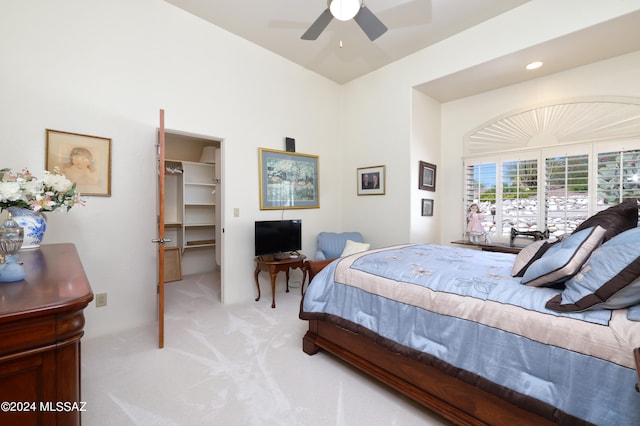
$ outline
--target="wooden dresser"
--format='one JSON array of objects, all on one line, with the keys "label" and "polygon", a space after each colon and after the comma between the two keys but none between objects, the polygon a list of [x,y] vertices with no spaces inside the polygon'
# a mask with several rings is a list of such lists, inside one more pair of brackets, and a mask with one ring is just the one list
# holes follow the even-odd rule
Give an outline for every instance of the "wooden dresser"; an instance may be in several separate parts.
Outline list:
[{"label": "wooden dresser", "polygon": [[87,410],[80,396],[80,341],[85,323],[83,311],[93,298],[93,294],[74,244],[51,244],[37,249],[20,251],[19,257],[26,270],[26,280],[0,284],[0,405],[0,425],[80,425],[81,410]]}]

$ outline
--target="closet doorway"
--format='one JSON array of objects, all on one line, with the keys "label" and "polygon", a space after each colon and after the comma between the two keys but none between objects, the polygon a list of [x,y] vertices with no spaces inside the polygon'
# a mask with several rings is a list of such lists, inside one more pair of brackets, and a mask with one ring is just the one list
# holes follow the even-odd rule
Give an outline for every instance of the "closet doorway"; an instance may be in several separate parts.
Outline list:
[{"label": "closet doorway", "polygon": [[222,281],[222,240],[223,236],[222,223],[222,177],[223,138],[201,135],[182,131],[166,129],[164,123],[164,111],[161,109],[157,149],[158,178],[157,185],[157,204],[158,234],[154,242],[158,243],[157,275],[159,348],[164,347],[164,318],[165,284],[173,281],[177,286],[184,275],[212,273],[218,275],[216,282],[220,282],[222,295],[224,288]]}]

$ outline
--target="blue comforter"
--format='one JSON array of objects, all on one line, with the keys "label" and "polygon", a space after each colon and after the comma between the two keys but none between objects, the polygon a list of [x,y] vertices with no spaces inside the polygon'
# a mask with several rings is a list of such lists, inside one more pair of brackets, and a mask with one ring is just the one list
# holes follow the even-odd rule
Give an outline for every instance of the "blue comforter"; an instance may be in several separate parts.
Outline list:
[{"label": "blue comforter", "polygon": [[327,314],[349,321],[403,346],[432,355],[447,363],[519,393],[535,398],[574,416],[595,424],[640,425],[640,394],[635,392],[636,375],[632,353],[634,347],[640,346],[640,323],[627,321],[626,312],[605,310],[568,314],[562,314],[545,309],[545,302],[560,291],[556,289],[526,287],[510,275],[515,255],[433,245],[407,245],[357,254],[334,262],[319,273],[307,289],[300,315]]}]

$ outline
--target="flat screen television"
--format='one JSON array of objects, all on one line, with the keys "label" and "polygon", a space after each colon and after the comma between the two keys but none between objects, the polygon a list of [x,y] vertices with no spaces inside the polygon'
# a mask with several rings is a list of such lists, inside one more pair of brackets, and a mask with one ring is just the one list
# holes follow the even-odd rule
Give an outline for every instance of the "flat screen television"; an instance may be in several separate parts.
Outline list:
[{"label": "flat screen television", "polygon": [[273,254],[279,257],[290,257],[291,253],[297,254],[297,250],[301,250],[301,220],[278,220],[274,221],[255,221],[255,256]]}]

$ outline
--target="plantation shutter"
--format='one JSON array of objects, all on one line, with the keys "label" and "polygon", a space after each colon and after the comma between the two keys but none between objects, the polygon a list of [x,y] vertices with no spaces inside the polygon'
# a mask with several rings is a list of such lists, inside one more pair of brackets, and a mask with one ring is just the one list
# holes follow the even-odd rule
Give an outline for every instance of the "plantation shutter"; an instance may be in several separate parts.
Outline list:
[{"label": "plantation shutter", "polygon": [[538,221],[539,220],[537,199],[538,189],[538,162],[536,158],[526,160],[506,161],[502,163],[502,235],[510,235],[511,227],[515,227],[519,231],[528,231],[539,230]]},{"label": "plantation shutter", "polygon": [[627,151],[607,152],[598,154],[597,175],[597,185],[598,211],[619,203],[628,198],[640,198],[640,150],[631,150]]},{"label": "plantation shutter", "polygon": [[466,197],[465,204],[465,213],[467,212],[471,204],[478,204],[480,211],[485,217],[485,231],[494,231],[491,216],[491,207],[495,208],[497,201],[496,183],[497,173],[497,163],[480,163],[467,165],[465,169],[466,176],[465,179],[465,193]]},{"label": "plantation shutter", "polygon": [[586,153],[579,155],[554,157],[545,159],[545,210],[546,226],[551,235],[559,236],[572,233],[579,224],[589,216],[588,195],[589,178],[588,173],[589,157]]},{"label": "plantation shutter", "polygon": [[487,202],[495,205],[496,199],[496,185],[497,165],[494,163],[476,164],[467,166],[466,173],[466,190],[467,208],[473,203]]}]

